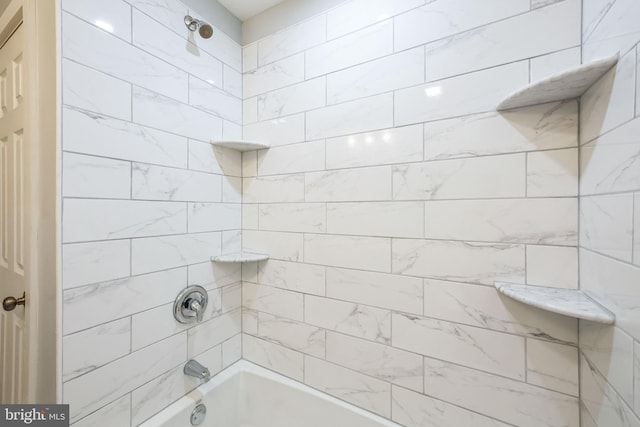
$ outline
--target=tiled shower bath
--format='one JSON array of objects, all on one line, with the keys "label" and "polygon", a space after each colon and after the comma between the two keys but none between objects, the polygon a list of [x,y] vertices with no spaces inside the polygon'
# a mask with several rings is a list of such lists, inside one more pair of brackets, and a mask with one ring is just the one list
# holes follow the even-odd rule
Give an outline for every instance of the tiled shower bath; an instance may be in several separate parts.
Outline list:
[{"label": "tiled shower bath", "polygon": [[[640,427],[640,235],[640,189],[639,74],[640,4],[635,0],[412,0],[352,0],[243,47],[216,29],[212,39],[189,38],[182,20],[188,7],[176,0],[63,0],[63,401],[70,403],[73,426],[136,426],[198,386],[181,372],[185,361],[194,357],[215,373],[243,358],[405,426]],[[496,105],[511,92],[562,70],[620,51],[620,62],[582,98],[497,113]],[[618,316],[615,328],[534,309],[500,295],[492,285],[496,281],[585,290]],[[202,325],[177,327],[170,310],[180,289],[195,284],[206,287],[212,300]],[[211,263],[209,257],[243,250],[269,254],[270,260],[242,265]],[[270,143],[270,149],[242,153],[210,145],[210,141],[242,139]]]}]

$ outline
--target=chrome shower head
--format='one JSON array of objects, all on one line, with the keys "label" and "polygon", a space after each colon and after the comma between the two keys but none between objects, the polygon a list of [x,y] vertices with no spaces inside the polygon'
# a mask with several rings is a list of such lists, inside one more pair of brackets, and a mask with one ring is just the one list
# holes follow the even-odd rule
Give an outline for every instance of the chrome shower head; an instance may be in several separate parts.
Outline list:
[{"label": "chrome shower head", "polygon": [[186,15],[184,19],[185,26],[192,32],[198,31],[201,37],[205,39],[209,39],[213,34],[213,30],[211,26],[203,21],[192,17],[190,15]]}]

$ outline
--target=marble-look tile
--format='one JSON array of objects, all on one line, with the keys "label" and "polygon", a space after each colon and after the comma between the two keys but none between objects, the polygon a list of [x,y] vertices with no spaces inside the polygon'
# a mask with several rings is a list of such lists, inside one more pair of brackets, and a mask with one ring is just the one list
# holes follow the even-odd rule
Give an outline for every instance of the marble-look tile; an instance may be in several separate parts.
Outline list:
[{"label": "marble-look tile", "polygon": [[640,419],[624,401],[596,368],[587,358],[581,357],[580,363],[581,379],[581,401],[598,426],[623,426],[636,427],[640,426]]},{"label": "marble-look tile", "polygon": [[634,197],[634,220],[633,227],[634,231],[633,242],[633,263],[636,265],[640,265],[640,194],[636,194]]},{"label": "marble-look tile", "polygon": [[375,23],[386,20],[394,16],[423,5],[426,0],[351,0],[332,9],[327,12],[327,39],[333,39],[344,35]]},{"label": "marble-look tile", "polygon": [[[401,15],[395,18],[395,51],[401,51],[411,47],[420,45],[459,33],[529,11],[530,7],[530,0],[486,0],[482,8],[474,7],[474,0],[451,0],[447,1],[430,1],[424,6]],[[430,25],[423,25],[426,21]]]},{"label": "marble-look tile", "polygon": [[568,317],[547,312],[542,315],[540,310],[519,303],[498,293],[493,287],[425,279],[424,315],[433,318],[446,320],[458,323],[481,327],[487,329],[565,344],[576,345],[578,341],[577,332],[577,320]]},{"label": "marble-look tile", "polygon": [[173,234],[186,232],[186,205],[181,203],[87,199],[65,199],[63,204],[65,213],[62,223],[63,228],[62,239],[64,243],[98,240],[105,240]]},{"label": "marble-look tile", "polygon": [[245,230],[243,233],[243,250],[250,252],[269,254],[271,259],[277,259],[285,261],[302,261],[303,253],[303,235],[298,233],[289,233]]},{"label": "marble-look tile", "polygon": [[391,311],[327,298],[305,295],[304,302],[304,322],[326,329],[386,344],[391,344]]},{"label": "marble-look tile", "polygon": [[336,169],[421,161],[423,157],[423,125],[414,125],[405,127],[393,128],[384,130],[328,139],[326,143],[326,169]]},{"label": "marble-look tile", "polygon": [[[187,285],[186,269],[176,269],[113,281],[68,290],[63,293],[63,334],[69,334],[124,317],[168,303],[174,300],[179,291]],[[111,300],[118,302],[110,304]]]},{"label": "marble-look tile", "polygon": [[258,153],[258,175],[273,175],[323,170],[325,166],[325,145],[324,141],[313,141],[300,144],[295,144],[279,147],[273,147],[267,150],[260,150]]},{"label": "marble-look tile", "polygon": [[614,192],[633,191],[640,189],[640,117],[602,136],[595,141],[586,145],[581,148],[580,167],[580,195],[602,194]]},{"label": "marble-look tile", "polygon": [[259,204],[254,204],[250,205],[245,203],[242,208],[242,230],[257,230],[259,227],[258,219],[259,217]]},{"label": "marble-look tile", "polygon": [[[594,22],[601,17],[589,35],[583,40],[583,61],[587,62],[595,59],[612,55],[619,51],[622,55],[640,41],[640,31],[636,25],[640,17],[640,4],[633,0],[619,0],[615,2],[608,1],[604,5],[601,1],[596,2],[596,10],[590,11],[590,17],[594,16]],[[585,5],[585,10],[593,9]],[[587,30],[591,28],[591,24],[586,26]],[[585,24],[589,18],[585,15]],[[585,2],[587,5],[594,2]],[[595,11],[595,16],[591,14]]]},{"label": "marble-look tile", "polygon": [[261,338],[303,353],[318,357],[324,357],[325,353],[326,340],[325,331],[319,328],[289,319],[281,318],[264,313],[259,313],[258,334],[260,339]]},{"label": "marble-look tile", "polygon": [[580,405],[580,407],[581,427],[598,427],[598,426],[595,421],[588,412],[585,405]]},{"label": "marble-look tile", "polygon": [[[198,386],[199,382],[196,378],[187,376],[183,372],[184,367],[180,366],[167,372],[132,392],[131,398],[132,412],[132,422],[136,426],[152,416],[183,396]],[[208,364],[206,365],[212,374],[215,372],[215,367]]]},{"label": "marble-look tile", "polygon": [[[333,235],[304,234],[304,262],[315,264],[382,272],[391,272],[391,239],[385,238]],[[359,248],[355,252],[353,248]]]},{"label": "marble-look tile", "polygon": [[203,142],[192,140],[189,141],[188,165],[189,169],[204,172],[220,174],[228,176],[242,177],[241,161],[242,155],[239,151],[225,149],[225,148],[214,146],[208,142]]},{"label": "marble-look tile", "polygon": [[268,143],[272,146],[283,145],[305,141],[305,114],[299,114],[247,125],[243,127],[243,135],[245,139]]},{"label": "marble-look tile", "polygon": [[478,371],[425,357],[425,393],[431,396],[503,421],[507,423],[525,427],[558,426],[579,427],[578,399],[574,397],[569,396],[510,379]]},{"label": "marble-look tile", "polygon": [[222,365],[224,369],[225,369],[242,359],[242,334],[238,334],[226,341],[222,345]]},{"label": "marble-look tile", "polygon": [[314,265],[273,260],[259,263],[258,272],[258,282],[262,284],[304,293],[306,294],[325,295],[325,286],[326,276],[325,267]]},{"label": "marble-look tile", "polygon": [[306,113],[306,140],[327,138],[388,128],[393,126],[393,113],[394,97],[392,92],[359,100],[352,101],[314,110]]},{"label": "marble-look tile", "polygon": [[423,368],[422,357],[416,354],[374,342],[327,331],[326,360],[342,366],[379,379],[417,391],[422,392],[423,388]]},{"label": "marble-look tile", "polygon": [[304,380],[305,384],[357,406],[387,418],[391,417],[391,385],[386,382],[352,371],[326,361],[307,356],[305,356],[305,375]]},{"label": "marble-look tile", "polygon": [[208,261],[204,263],[191,265],[188,268],[189,281],[204,287],[205,289],[210,290],[236,283],[241,282],[241,265],[231,263],[227,264],[215,263]]},{"label": "marble-look tile", "polygon": [[307,111],[323,107],[326,105],[326,82],[324,77],[320,77],[260,95],[257,96],[258,120],[263,121]]},{"label": "marble-look tile", "polygon": [[305,201],[305,178],[304,174],[290,174],[286,175],[279,175],[243,178],[243,203],[300,203]]},{"label": "marble-look tile", "polygon": [[232,68],[226,64],[224,64],[223,71],[223,79],[224,83],[223,87],[224,91],[230,94],[239,99],[242,99],[243,94],[242,81],[242,74],[238,71]]},{"label": "marble-look tile", "polygon": [[242,204],[242,178],[238,177],[224,176],[222,178],[222,202],[227,203]]},{"label": "marble-look tile", "polygon": [[576,347],[569,346],[532,339],[527,339],[526,351],[527,375],[527,383],[575,396],[579,395],[578,350]]},{"label": "marble-look tile", "polygon": [[165,27],[141,12],[133,10],[133,44],[143,50],[170,63],[211,84],[222,88],[222,77],[223,67],[222,62],[213,57],[182,37],[170,31]]},{"label": "marble-look tile", "polygon": [[517,61],[554,52],[579,45],[581,40],[581,0],[565,0],[554,5],[542,8],[488,25],[426,45],[427,66],[426,71],[426,80],[431,81]]},{"label": "marble-look tile", "polygon": [[[591,141],[606,132],[615,128],[633,118],[635,114],[635,76],[636,58],[634,50],[620,59],[617,65],[587,91],[581,98],[581,107],[580,134],[581,144]],[[637,9],[640,13],[640,4]],[[618,128],[615,132],[621,131]]]},{"label": "marble-look tile", "polygon": [[131,246],[132,274],[136,275],[204,262],[217,255],[222,254],[221,243],[221,233],[217,232],[184,235],[153,237],[132,240]]},{"label": "marble-look tile", "polygon": [[331,298],[410,313],[422,314],[423,287],[422,279],[374,272],[333,268],[327,268],[326,277],[326,295]]},{"label": "marble-look tile", "polygon": [[530,82],[536,82],[548,77],[565,71],[569,69],[577,67],[581,64],[581,50],[579,46],[536,57],[530,59],[531,75]]},{"label": "marble-look tile", "polygon": [[489,156],[405,164],[393,166],[393,200],[424,200],[447,199],[523,197],[526,190],[525,161],[525,154],[513,154],[515,155]]},{"label": "marble-look tile", "polygon": [[[186,334],[180,334],[131,354],[92,372],[65,383],[63,387],[65,402],[70,405],[72,422],[100,408],[115,398],[131,391],[166,371],[186,361]],[[112,387],[105,388],[103,384],[110,384]],[[145,365],[145,370],[139,367]]]},{"label": "marble-look tile", "polygon": [[258,107],[257,102],[258,98],[256,96],[251,98],[245,99],[243,100],[242,117],[243,121],[242,124],[246,125],[258,122]]},{"label": "marble-look tile", "polygon": [[544,151],[528,153],[527,158],[527,197],[547,197],[578,196],[578,178],[579,172],[578,157],[578,149],[567,149],[563,150]]},{"label": "marble-look tile", "polygon": [[115,424],[124,427],[131,427],[131,402],[130,395],[128,394],[121,398],[104,406],[90,415],[78,421],[73,424],[74,427],[110,427]]},{"label": "marble-look tile", "polygon": [[[438,121],[425,124],[425,160],[454,158],[528,151],[533,151],[557,148],[574,147],[578,145],[578,102],[571,102],[546,104],[498,113],[494,112]],[[481,140],[478,135],[484,135]]]},{"label": "marble-look tile", "polygon": [[392,343],[394,347],[411,351],[416,353],[512,378],[521,380],[525,380],[525,342],[524,338],[480,328],[472,327],[439,320],[403,314],[393,314]]},{"label": "marble-look tile", "polygon": [[218,202],[222,201],[222,189],[221,176],[212,174],[150,165],[135,162],[132,166],[131,179],[131,194],[133,199],[150,200],[185,201]]},{"label": "marble-look tile", "polygon": [[62,184],[62,197],[112,198],[117,199],[129,199],[131,192],[131,166],[129,162],[71,153],[63,153],[64,177]]},{"label": "marble-look tile", "polygon": [[275,231],[300,232],[320,233],[326,230],[326,221],[327,214],[326,209],[326,205],[321,203],[295,203],[291,204],[264,204],[259,206],[259,227],[262,230]]},{"label": "marble-look tile", "polygon": [[583,41],[587,39],[603,18],[607,13],[615,1],[616,0],[591,0],[583,2],[583,28],[582,32],[583,36]]},{"label": "marble-look tile", "polygon": [[281,59],[323,43],[326,41],[326,15],[322,14],[317,16],[263,38],[257,43],[258,47],[258,64],[261,66]]},{"label": "marble-look tile", "polygon": [[580,198],[580,245],[585,248],[628,262],[632,261],[634,223],[633,224],[634,206],[634,197],[632,193],[592,196],[585,196]]},{"label": "marble-look tile", "polygon": [[327,75],[327,101],[328,105],[366,97],[394,90],[424,83],[424,76],[425,58],[424,49],[420,47],[384,57],[353,67]]},{"label": "marble-look tile", "polygon": [[274,90],[297,83],[304,81],[305,77],[305,54],[301,53],[281,60],[246,72],[243,76],[243,97],[247,98]]},{"label": "marble-look tile", "polygon": [[193,358],[231,338],[237,334],[241,333],[241,310],[239,309],[222,315],[200,324],[188,330],[188,346],[188,357]]},{"label": "marble-look tile", "polygon": [[188,209],[188,233],[197,233],[217,231],[234,230],[242,228],[241,217],[242,208],[241,204],[235,203],[190,203]]},{"label": "marble-look tile", "polygon": [[63,289],[67,289],[93,283],[127,277],[130,273],[130,240],[117,240],[116,241],[94,242],[75,244],[67,244],[62,246],[62,267]]},{"label": "marble-look tile", "polygon": [[[258,335],[258,313],[248,309],[244,308],[242,310],[242,325],[243,337],[248,335],[246,334],[254,335]],[[243,357],[247,358],[245,353]]]},{"label": "marble-look tile", "polygon": [[227,141],[237,141],[242,139],[243,131],[243,127],[240,125],[223,119],[223,127],[222,140]]},{"label": "marble-look tile", "polygon": [[134,86],[133,95],[133,118],[136,123],[185,136],[202,141],[216,140],[222,138],[222,119],[213,115],[185,104],[180,103],[158,94]]},{"label": "marble-look tile", "polygon": [[571,289],[578,289],[578,255],[577,248],[573,247],[550,246],[528,245],[526,249],[527,275],[527,283],[541,286]]},{"label": "marble-look tile", "polygon": [[249,44],[242,47],[242,69],[243,73],[254,70],[258,67],[258,42],[253,43]]},{"label": "marble-look tile", "polygon": [[392,247],[392,273],[438,279],[490,285],[495,281],[504,281],[512,283],[523,283],[525,274],[525,251],[523,245],[462,242],[410,239],[394,239]]},{"label": "marble-look tile", "polygon": [[277,316],[299,321],[304,321],[304,307],[303,294],[273,287],[245,282],[242,288],[242,305],[246,308],[255,311],[263,312]]},{"label": "marble-look tile", "polygon": [[640,410],[640,344],[636,340],[634,343],[634,395],[635,397],[634,404],[636,415]]},{"label": "marble-look tile", "polygon": [[189,77],[189,104],[200,109],[210,112],[222,118],[237,124],[242,124],[242,101],[237,97],[216,87],[209,83],[192,76]]},{"label": "marble-look tile", "polygon": [[307,50],[305,54],[305,74],[306,78],[314,77],[326,74],[393,53],[393,20],[387,20]]},{"label": "marble-look tile", "polygon": [[394,121],[396,126],[449,118],[478,113],[493,111],[497,105],[504,97],[528,83],[529,77],[529,68],[527,60],[489,69],[396,91],[394,101]]},{"label": "marble-look tile", "polygon": [[595,253],[585,249],[580,250],[580,288],[585,292],[616,315],[616,324],[635,339],[640,339],[640,320],[637,315],[640,305],[640,291],[637,285],[640,280],[640,268]]},{"label": "marble-look tile", "polygon": [[63,360],[63,381],[67,381],[92,371],[129,353],[131,349],[131,320],[127,317],[70,335],[64,336],[62,344],[65,350]]},{"label": "marble-look tile", "polygon": [[[69,14],[62,13],[62,44],[64,48],[64,57],[124,80],[181,101],[186,102],[188,82],[187,73],[172,65],[155,57],[120,39]],[[121,64],[128,64],[124,68]]]},{"label": "marble-look tile", "polygon": [[64,59],[62,63],[62,74],[63,78],[62,89],[62,103],[73,107],[124,120],[131,120],[131,104],[132,88],[131,84],[71,61]]},{"label": "marble-look tile", "polygon": [[258,169],[257,159],[258,151],[247,151],[242,153],[242,174],[243,178],[253,177],[257,176],[257,167]]},{"label": "marble-look tile", "polygon": [[99,0],[64,0],[62,7],[63,10],[84,20],[91,23],[97,27],[126,41],[131,43],[131,6],[124,1],[118,0],[111,2],[108,7],[104,7],[104,3]]},{"label": "marble-look tile", "polygon": [[332,203],[327,205],[326,214],[326,228],[328,233],[335,234],[396,237],[419,238],[424,237],[424,204],[420,202],[362,202],[358,203]]},{"label": "marble-look tile", "polygon": [[448,403],[437,399],[396,386],[392,386],[392,420],[398,423],[409,426],[422,426],[455,427],[465,426],[484,427],[507,427],[508,425],[496,420]]},{"label": "marble-look tile", "polygon": [[582,353],[597,370],[606,376],[607,381],[627,403],[632,408],[634,400],[634,378],[630,374],[634,368],[634,340],[618,327],[613,327],[592,322],[580,322],[580,349]]},{"label": "marble-look tile", "polygon": [[570,246],[577,244],[578,222],[578,209],[577,198],[551,198],[547,199],[478,200],[472,201],[439,201],[427,202],[425,207],[426,229],[426,237],[431,239],[529,243],[538,244],[552,244]]},{"label": "marble-look tile", "polygon": [[378,201],[391,200],[392,188],[392,170],[390,166],[383,166],[379,167],[360,168],[321,172],[313,172],[305,174],[305,202],[345,202],[368,201]]},{"label": "marble-look tile", "polygon": [[[63,129],[62,133],[63,149],[69,151],[126,160],[141,161],[162,165],[178,167],[186,167],[188,147],[186,138],[152,129],[147,128],[131,123],[105,117],[91,113],[64,108],[63,113]],[[92,135],[91,139],[85,136]]]},{"label": "marble-look tile", "polygon": [[183,38],[186,43],[191,35],[190,41],[195,44],[201,49],[209,53],[221,61],[240,71],[242,59],[241,46],[225,34],[224,32],[213,26],[214,36],[210,39],[195,38],[185,30],[183,19],[187,11],[193,16],[197,18],[206,20],[205,18],[179,0],[126,0],[132,5]]},{"label": "marble-look tile", "polygon": [[243,358],[249,361],[279,373],[295,380],[302,382],[304,378],[304,358],[303,354],[280,345],[246,334],[242,334]]}]

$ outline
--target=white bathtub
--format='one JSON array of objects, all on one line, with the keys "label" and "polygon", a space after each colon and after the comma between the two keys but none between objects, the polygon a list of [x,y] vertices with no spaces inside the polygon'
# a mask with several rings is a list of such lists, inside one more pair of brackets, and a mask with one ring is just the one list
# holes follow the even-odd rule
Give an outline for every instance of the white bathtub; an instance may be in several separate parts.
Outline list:
[{"label": "white bathtub", "polygon": [[141,425],[143,427],[191,427],[190,416],[197,404],[202,403],[207,407],[206,419],[201,427],[400,427],[399,425],[280,375],[245,361],[240,361],[216,376],[210,381],[179,400]]}]

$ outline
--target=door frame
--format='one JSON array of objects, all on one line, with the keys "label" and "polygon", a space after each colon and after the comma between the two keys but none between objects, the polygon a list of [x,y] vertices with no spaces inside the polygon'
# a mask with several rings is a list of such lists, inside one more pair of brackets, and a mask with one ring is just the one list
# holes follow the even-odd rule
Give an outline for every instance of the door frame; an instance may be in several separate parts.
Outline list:
[{"label": "door frame", "polygon": [[29,216],[25,220],[25,233],[29,239],[25,277],[27,281],[27,309],[25,317],[27,336],[27,377],[25,403],[60,403],[62,394],[61,321],[61,263],[60,226],[61,210],[60,172],[60,54],[60,0],[12,0],[0,17],[0,44],[4,44],[21,20],[24,27],[25,43],[24,55],[27,93],[25,136],[28,140],[25,156],[29,160],[24,183],[30,187],[29,197],[25,202]]}]

